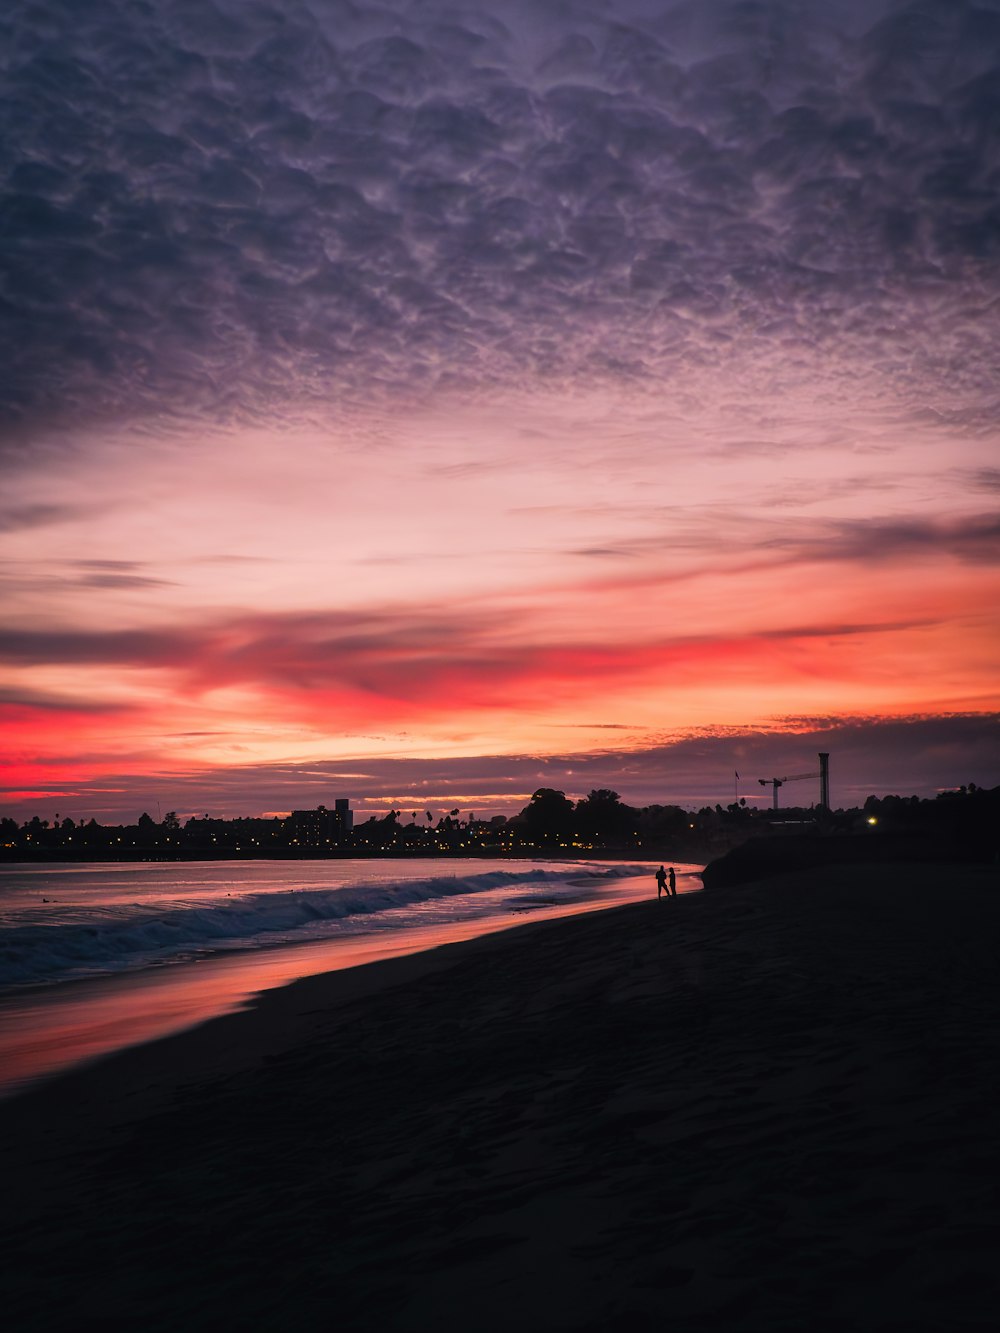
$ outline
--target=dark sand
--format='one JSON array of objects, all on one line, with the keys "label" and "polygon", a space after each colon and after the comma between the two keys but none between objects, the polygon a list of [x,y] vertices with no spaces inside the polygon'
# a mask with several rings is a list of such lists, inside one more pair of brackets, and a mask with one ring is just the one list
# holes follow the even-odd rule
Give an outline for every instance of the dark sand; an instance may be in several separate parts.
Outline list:
[{"label": "dark sand", "polygon": [[2,1105],[4,1323],[14,1333],[39,1329],[172,1330],[647,1330],[954,1330],[994,1328],[1000,1318],[1000,990],[1000,899],[995,868],[841,867],[583,916],[303,982],[263,997],[254,1010],[113,1058]]}]

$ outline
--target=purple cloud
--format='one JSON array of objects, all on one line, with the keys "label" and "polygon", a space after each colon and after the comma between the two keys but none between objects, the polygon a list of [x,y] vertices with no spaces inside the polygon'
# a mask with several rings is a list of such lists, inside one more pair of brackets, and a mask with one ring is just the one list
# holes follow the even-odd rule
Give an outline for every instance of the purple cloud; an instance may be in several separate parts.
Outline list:
[{"label": "purple cloud", "polygon": [[996,263],[1000,242],[997,199],[1000,15],[969,0],[928,7],[898,0],[742,4],[567,0],[556,8],[509,0],[411,5],[167,0],[140,10],[103,0],[13,0],[0,23],[5,114],[0,150],[3,251],[0,351],[6,371],[0,409],[10,426],[144,417],[248,420],[397,393],[540,379],[582,383],[605,377],[661,384],[722,363],[734,346],[875,365],[914,410],[946,388],[995,421]]},{"label": "purple cloud", "polygon": [[[972,781],[987,788],[996,785],[1000,714],[972,714],[929,718],[895,718],[829,722],[823,719],[775,719],[774,730],[731,730],[627,750],[549,755],[482,755],[452,758],[366,758],[182,772],[105,774],[88,781],[45,783],[44,776],[33,780],[34,790],[48,791],[62,813],[94,815],[103,822],[135,821],[135,792],[156,791],[165,807],[226,817],[329,804],[334,797],[347,796],[358,809],[372,811],[395,807],[444,811],[458,804],[481,815],[517,812],[539,786],[556,787],[576,799],[595,788],[612,787],[631,805],[680,804],[692,809],[733,800],[735,771],[740,773],[739,792],[756,804],[767,804],[771,795],[756,779],[816,770],[818,751],[830,752],[832,800],[837,808],[860,806],[869,794],[934,796],[937,791]],[[25,801],[0,794],[0,813],[22,819],[45,810],[45,798]],[[804,782],[788,789],[786,804],[818,800],[816,785]]]}]

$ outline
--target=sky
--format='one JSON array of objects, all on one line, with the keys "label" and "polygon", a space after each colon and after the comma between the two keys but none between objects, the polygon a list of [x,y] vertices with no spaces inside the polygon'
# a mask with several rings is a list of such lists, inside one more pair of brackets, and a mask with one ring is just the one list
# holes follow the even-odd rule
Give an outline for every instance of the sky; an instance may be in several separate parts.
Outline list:
[{"label": "sky", "polygon": [[362,810],[426,808],[512,814],[542,785],[576,796],[610,785],[632,804],[771,801],[758,779],[816,770],[816,752],[829,750],[833,805],[998,781],[1000,505],[1000,0],[384,0],[7,0],[0,32],[0,815],[134,820],[142,810],[251,816],[349,799]]}]

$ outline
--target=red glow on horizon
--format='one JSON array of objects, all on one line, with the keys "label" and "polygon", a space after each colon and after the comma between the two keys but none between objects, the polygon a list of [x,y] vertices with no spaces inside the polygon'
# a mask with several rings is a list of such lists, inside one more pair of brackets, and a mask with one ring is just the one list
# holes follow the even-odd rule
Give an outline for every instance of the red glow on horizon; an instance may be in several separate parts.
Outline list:
[{"label": "red glow on horizon", "polygon": [[[43,594],[14,604],[5,635],[3,788],[9,793],[129,788],[132,775],[157,775],[156,786],[212,773],[342,761],[363,772],[366,757],[552,754],[571,736],[574,750],[630,752],[671,737],[783,726],[782,718],[940,715],[995,708],[1000,700],[995,623],[985,609],[1000,603],[1000,573],[985,555],[990,529],[970,507],[967,521],[941,508],[931,476],[907,478],[904,496],[921,495],[912,521],[882,518],[889,481],[881,453],[871,453],[875,489],[854,488],[845,504],[833,483],[827,515],[773,504],[773,460],[733,448],[727,469],[706,470],[695,451],[674,450],[666,482],[660,438],[635,446],[633,471],[602,475],[574,463],[542,508],[518,502],[524,448],[493,418],[479,444],[497,464],[480,479],[473,468],[457,481],[469,513],[455,513],[455,490],[427,469],[388,484],[384,469],[359,456],[345,472],[326,440],[269,437],[220,438],[204,444],[196,498],[185,490],[167,445],[102,458],[94,445],[87,464],[120,500],[91,518],[77,505],[45,560],[57,569],[86,550],[91,563],[140,565],[148,588],[101,580],[82,597],[46,574]],[[802,452],[800,470],[833,479],[838,467],[858,472],[866,457],[847,448]],[[50,504],[85,492],[83,473],[46,477]],[[297,481],[295,508],[271,501],[274,462],[285,482]],[[160,498],[143,529],[129,503],[138,488]],[[39,559],[28,538],[14,533],[11,554],[28,566]],[[605,457],[597,437],[577,445],[582,459]],[[245,456],[252,460],[237,492],[228,483]],[[330,521],[340,493],[351,496],[341,524]],[[276,790],[261,805],[295,805]],[[685,508],[674,503],[678,487],[693,497]],[[414,439],[411,461],[432,444]]]}]

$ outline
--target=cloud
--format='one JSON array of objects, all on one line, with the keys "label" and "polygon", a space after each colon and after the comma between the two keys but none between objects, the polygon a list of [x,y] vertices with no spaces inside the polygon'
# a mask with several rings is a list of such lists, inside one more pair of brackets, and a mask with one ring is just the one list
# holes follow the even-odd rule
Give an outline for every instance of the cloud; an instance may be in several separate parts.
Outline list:
[{"label": "cloud", "polygon": [[[632,805],[679,804],[694,808],[733,800],[735,771],[740,771],[739,792],[753,803],[769,804],[770,790],[759,786],[756,778],[818,770],[818,751],[830,752],[832,803],[843,808],[862,805],[868,794],[935,795],[936,791],[972,781],[987,788],[997,784],[998,713],[831,722],[821,719],[775,720],[771,729],[730,729],[721,735],[699,735],[666,744],[591,753],[489,755],[447,758],[372,758],[303,764],[270,764],[186,771],[182,768],[102,772],[99,777],[61,780],[39,768],[21,783],[38,795],[30,801],[0,794],[4,812],[21,819],[48,808],[46,802],[58,797],[61,813],[95,815],[104,822],[134,821],[142,806],[141,792],[160,792],[162,803],[183,812],[227,817],[329,804],[334,797],[346,795],[357,809],[379,810],[390,804],[405,809],[444,811],[458,804],[481,815],[517,812],[539,786],[556,787],[576,799],[595,788],[614,788]],[[785,794],[808,805],[818,799],[818,788],[804,781]]]},{"label": "cloud", "polygon": [[632,549],[622,546],[615,547],[588,547],[575,549],[569,553],[574,555],[588,558],[611,559],[631,558],[635,553]]},{"label": "cloud", "polygon": [[16,712],[22,715],[38,710],[60,713],[91,714],[100,717],[109,717],[130,712],[130,705],[124,702],[100,701],[78,696],[56,694],[28,687],[0,685],[0,707],[9,719]]},{"label": "cloud", "polygon": [[92,573],[77,580],[81,586],[96,589],[131,589],[173,586],[170,581],[148,576],[125,574],[103,573]]},{"label": "cloud", "polygon": [[[558,699],[599,697],[601,690],[628,682],[670,681],[671,689],[703,679],[707,671],[716,683],[729,678],[744,682],[772,671],[830,674],[828,646],[937,625],[934,616],[907,618],[891,607],[879,618],[857,621],[820,619],[746,631],[724,630],[700,634],[650,630],[640,637],[610,643],[600,624],[571,637],[508,611],[404,607],[359,613],[261,613],[177,627],[125,630],[10,628],[0,631],[0,662],[12,667],[108,668],[161,673],[178,699],[190,700],[215,690],[247,687],[262,691],[276,705],[316,718],[461,716],[462,710],[540,709]],[[855,668],[841,656],[836,668],[845,680]]]},{"label": "cloud", "polygon": [[[991,449],[1000,420],[996,381],[1000,46],[996,0],[562,0],[555,6],[524,0],[164,0],[144,8],[108,0],[11,0],[0,21],[0,98],[9,109],[0,147],[0,443],[10,484],[0,508],[5,551],[0,647],[12,696],[40,704],[88,693],[138,701],[128,726],[80,733],[80,754],[115,755],[134,745],[216,765],[230,753],[309,758],[326,739],[379,749],[529,747],[577,716],[666,728],[796,710],[985,706],[994,677],[987,620],[998,534]],[[52,728],[36,741],[40,752],[69,752]]]},{"label": "cloud", "polygon": [[997,13],[966,0],[931,7],[898,0],[867,4],[762,0],[759,4],[565,0],[556,9],[509,0],[404,5],[165,0],[151,9],[64,0],[16,0],[6,13],[2,91],[9,107],[1,157],[3,415],[16,441],[54,421],[247,421],[367,408],[389,397],[521,383],[675,385],[701,396],[722,367],[754,394],[799,381],[846,399],[854,374],[879,374],[884,391],[915,407],[995,411],[995,267],[1000,241],[995,184],[1000,65]]},{"label": "cloud", "polygon": [[0,533],[10,533],[46,527],[72,520],[84,512],[80,506],[68,504],[46,503],[13,505],[11,507],[0,509]]},{"label": "cloud", "polygon": [[[931,559],[941,568],[949,559],[965,565],[995,566],[1000,555],[1000,516],[991,512],[966,514],[960,517],[936,516],[893,517],[878,515],[863,519],[771,517],[766,504],[739,512],[725,505],[690,507],[680,515],[663,518],[664,532],[656,536],[620,542],[613,547],[572,550],[571,555],[592,557],[646,557],[636,571],[593,575],[585,587],[591,596],[617,589],[624,597],[696,584],[708,577],[756,581],[785,571],[799,578],[802,566],[835,565],[871,572],[876,567],[906,570],[909,561]],[[906,621],[886,619],[883,607],[870,607],[867,630],[904,627]],[[779,634],[841,633],[847,626],[788,628],[784,613]],[[674,561],[668,568],[649,567],[649,556],[667,552]],[[756,632],[765,636],[769,631],[761,619]]]},{"label": "cloud", "polygon": [[771,539],[769,545],[788,548],[789,557],[796,563],[802,560],[871,561],[893,561],[928,553],[938,559],[947,554],[963,562],[995,564],[1000,554],[1000,514],[986,513],[953,518],[909,518],[903,519],[877,518],[853,521],[818,523],[814,536],[801,532],[793,538],[776,537]]},{"label": "cloud", "polygon": [[[58,568],[58,572],[43,575],[37,580],[38,586],[42,587],[64,578],[75,586],[91,589],[144,589],[176,586],[174,582],[142,572],[145,567],[142,562],[131,560],[105,559],[87,559],[66,562]],[[29,580],[21,579],[22,586],[30,586]]]},{"label": "cloud", "polygon": [[12,665],[70,664],[76,666],[108,664],[150,667],[181,666],[199,641],[199,637],[182,631],[106,630],[31,630],[9,629],[0,631],[0,660]]},{"label": "cloud", "polygon": [[973,489],[989,492],[1000,492],[1000,468],[983,468],[965,471],[962,476]]}]

